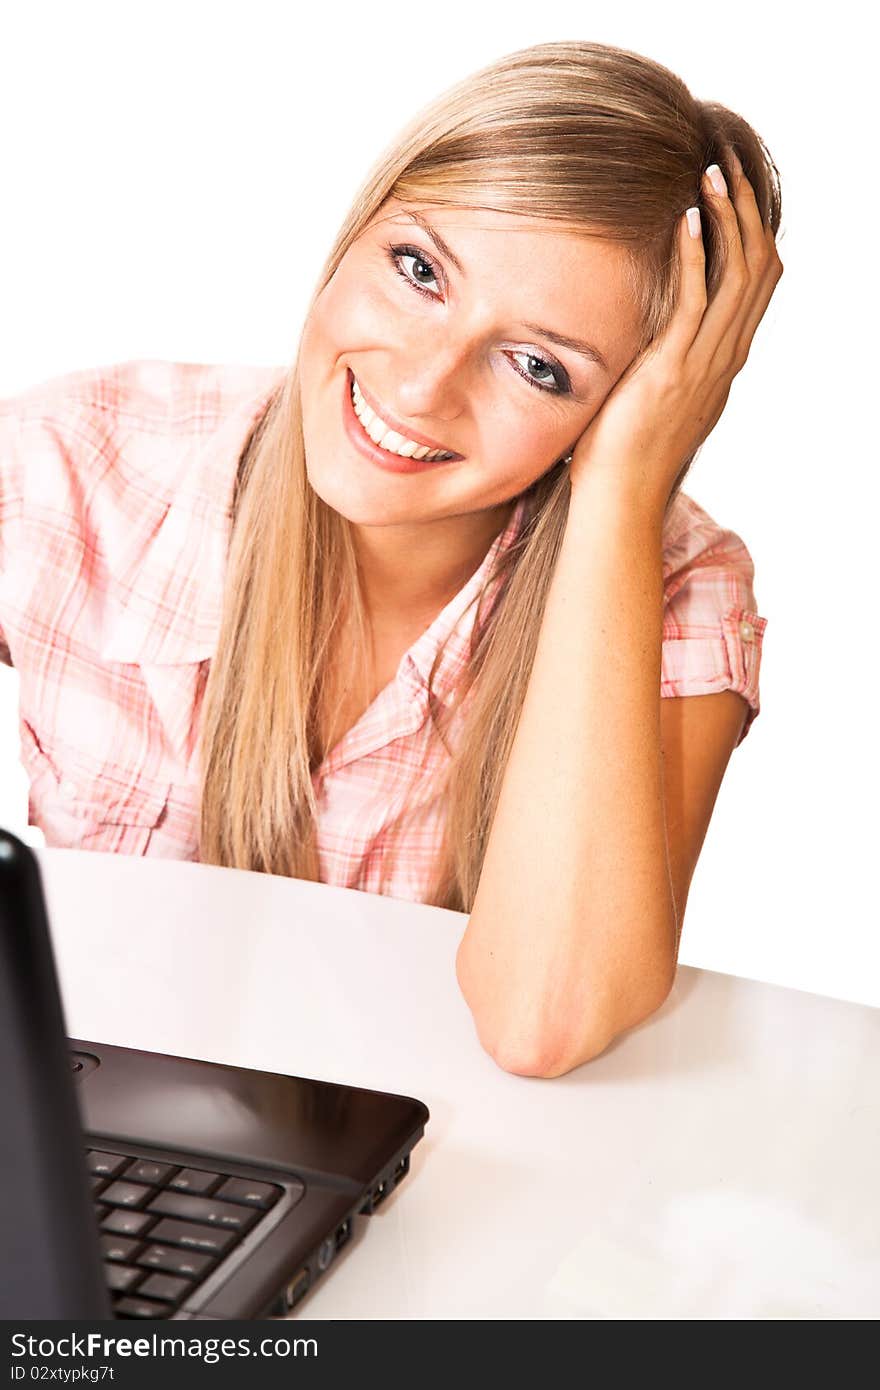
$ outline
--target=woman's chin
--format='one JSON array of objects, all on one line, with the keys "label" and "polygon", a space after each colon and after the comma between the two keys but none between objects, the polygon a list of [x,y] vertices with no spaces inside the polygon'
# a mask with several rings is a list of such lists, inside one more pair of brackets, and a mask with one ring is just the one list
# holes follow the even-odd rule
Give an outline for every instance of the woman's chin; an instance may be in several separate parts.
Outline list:
[{"label": "woman's chin", "polygon": [[353,477],[347,459],[344,465],[335,464],[333,468],[316,467],[307,462],[306,467],[308,481],[313,490],[327,506],[355,525],[386,525],[399,519],[391,516],[391,500],[381,487],[361,488]]}]

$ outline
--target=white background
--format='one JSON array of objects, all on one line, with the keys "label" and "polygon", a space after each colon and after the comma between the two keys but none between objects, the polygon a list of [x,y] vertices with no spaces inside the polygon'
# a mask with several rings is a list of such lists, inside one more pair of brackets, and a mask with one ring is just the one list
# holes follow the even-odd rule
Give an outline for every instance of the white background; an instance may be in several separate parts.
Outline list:
[{"label": "white background", "polygon": [[[634,49],[675,69],[699,98],[719,101],[741,112],[765,139],[782,175],[784,275],[723,413],[685,488],[718,521],[741,534],[755,561],[758,612],[768,619],[761,682],[762,712],[728,768],[692,887],[680,954],[683,962],[880,1006],[877,872],[876,553],[876,283],[875,54],[856,4],[837,4],[818,21],[793,6],[677,4],[500,3],[496,0],[314,5],[287,3],[37,3],[5,8],[0,37],[0,127],[4,132],[3,215],[0,221],[0,394],[9,395],[60,372],[139,357],[272,364],[293,360],[307,296],[353,193],[375,158],[424,103],[476,68],[529,44],[578,37]],[[27,784],[17,753],[17,675],[0,669],[0,823],[40,846],[41,832],[27,826]]]}]

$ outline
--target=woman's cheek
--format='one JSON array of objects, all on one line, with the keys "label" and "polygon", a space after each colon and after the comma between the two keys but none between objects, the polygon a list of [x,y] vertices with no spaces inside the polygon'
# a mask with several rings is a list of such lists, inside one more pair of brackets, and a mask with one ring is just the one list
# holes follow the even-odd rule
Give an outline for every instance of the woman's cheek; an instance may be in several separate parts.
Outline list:
[{"label": "woman's cheek", "polygon": [[387,293],[367,276],[356,277],[355,283],[349,283],[351,277],[341,273],[341,267],[321,298],[321,319],[324,333],[331,338],[340,352],[351,351],[384,343],[393,337],[395,318]]},{"label": "woman's cheek", "polygon": [[548,425],[535,417],[539,412],[523,411],[509,417],[492,432],[494,437],[493,452],[498,457],[505,458],[511,471],[523,481],[523,486],[528,486],[550,466],[558,455],[554,453],[552,440],[548,438]]}]

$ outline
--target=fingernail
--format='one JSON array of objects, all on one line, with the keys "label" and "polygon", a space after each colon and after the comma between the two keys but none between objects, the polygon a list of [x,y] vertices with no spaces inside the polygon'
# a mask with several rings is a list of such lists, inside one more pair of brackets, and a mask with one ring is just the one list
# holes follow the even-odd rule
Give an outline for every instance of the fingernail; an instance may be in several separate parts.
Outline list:
[{"label": "fingernail", "polygon": [[691,207],[686,213],[689,235],[694,239],[700,237],[701,227],[699,208],[695,207]]},{"label": "fingernail", "polygon": [[717,164],[713,164],[705,171],[714,189],[718,194],[723,195],[727,193],[727,186],[720,168]]}]

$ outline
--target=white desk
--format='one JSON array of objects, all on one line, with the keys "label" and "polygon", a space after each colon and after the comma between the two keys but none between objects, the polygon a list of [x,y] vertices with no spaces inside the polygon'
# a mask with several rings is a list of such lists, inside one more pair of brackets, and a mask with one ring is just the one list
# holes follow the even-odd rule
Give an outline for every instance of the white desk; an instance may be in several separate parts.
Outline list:
[{"label": "white desk", "polygon": [[432,1117],[413,1153],[411,1174],[350,1245],[298,1312],[304,1318],[698,1318],[866,1319],[880,1316],[880,1010],[681,966],[674,991],[660,1012],[576,1072],[549,1081],[505,1074],[481,1049],[454,975],[454,953],[467,919],[459,914],[337,888],[201,865],[66,850],[38,849],[69,1030],[72,1036],[414,1095],[428,1104]]}]

